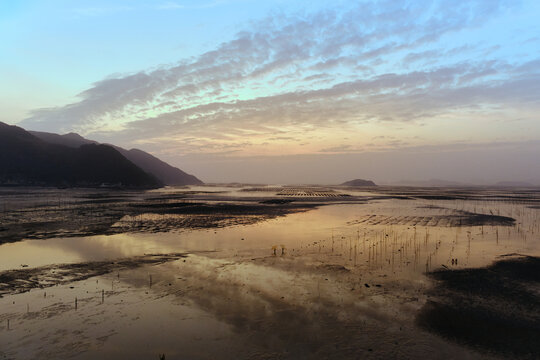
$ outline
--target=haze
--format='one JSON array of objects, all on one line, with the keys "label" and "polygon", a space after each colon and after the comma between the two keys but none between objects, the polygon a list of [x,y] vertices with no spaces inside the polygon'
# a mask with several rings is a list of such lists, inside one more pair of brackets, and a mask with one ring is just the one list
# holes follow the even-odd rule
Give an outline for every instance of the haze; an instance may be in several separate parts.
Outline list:
[{"label": "haze", "polygon": [[435,178],[485,185],[499,181],[524,181],[540,185],[540,118],[540,3],[536,1],[364,1],[351,3],[344,1],[210,1],[199,1],[33,1],[3,2],[0,6],[0,121],[30,129],[59,133],[76,132],[91,139],[130,148],[140,148],[208,182],[319,183],[339,183],[359,176],[384,183]]}]

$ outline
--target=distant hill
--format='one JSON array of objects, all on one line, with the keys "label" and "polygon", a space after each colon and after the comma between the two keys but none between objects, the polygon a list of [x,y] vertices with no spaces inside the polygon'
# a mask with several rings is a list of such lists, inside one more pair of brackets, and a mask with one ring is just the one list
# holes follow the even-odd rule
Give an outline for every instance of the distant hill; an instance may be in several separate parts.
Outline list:
[{"label": "distant hill", "polygon": [[[111,145],[130,161],[148,173],[152,174],[165,185],[197,185],[204,183],[196,177],[166,163],[150,154],[138,149],[127,150],[117,146]],[[31,131],[30,133],[47,142],[54,144],[58,144],[76,148],[86,144],[98,144],[97,142],[86,139],[79,135],[74,133],[60,135],[52,133]]]},{"label": "distant hill", "polygon": [[369,180],[357,179],[353,179],[355,180],[348,181],[341,184],[342,186],[361,187],[373,186],[377,186],[373,181]]},{"label": "distant hill", "polygon": [[516,181],[500,181],[502,182],[498,182],[493,186],[498,187],[523,187],[525,188],[530,187],[534,187],[534,185],[530,183],[526,182]]},{"label": "distant hill", "polygon": [[432,179],[428,180],[402,180],[392,185],[408,186],[423,187],[460,187],[469,186],[471,185],[459,182],[439,179]]},{"label": "distant hill", "polygon": [[67,186],[81,186],[120,185],[129,187],[152,188],[162,186],[161,182],[138,167],[113,148],[106,145],[88,144],[75,148],[63,145],[48,143],[19,127],[10,125],[0,122],[0,184],[5,185]]}]

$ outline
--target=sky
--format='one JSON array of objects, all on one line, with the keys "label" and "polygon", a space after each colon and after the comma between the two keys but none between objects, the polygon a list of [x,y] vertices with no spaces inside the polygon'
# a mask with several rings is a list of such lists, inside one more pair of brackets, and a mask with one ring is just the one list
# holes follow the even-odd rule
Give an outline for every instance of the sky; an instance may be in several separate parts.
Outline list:
[{"label": "sky", "polygon": [[334,184],[355,178],[371,179],[383,184],[407,180],[441,179],[485,185],[499,181],[525,181],[540,185],[540,4],[538,0],[358,1],[253,1],[249,0],[143,1],[84,0],[14,1],[0,0],[0,121],[30,129],[59,133],[76,132],[92,140],[145,150],[207,182],[298,183],[321,183]]}]

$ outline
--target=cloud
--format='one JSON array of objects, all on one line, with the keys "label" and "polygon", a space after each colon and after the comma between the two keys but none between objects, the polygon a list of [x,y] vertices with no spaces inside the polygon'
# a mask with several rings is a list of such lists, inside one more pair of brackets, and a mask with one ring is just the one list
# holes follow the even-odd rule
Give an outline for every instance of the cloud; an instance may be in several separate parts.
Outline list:
[{"label": "cloud", "polygon": [[[302,143],[310,134],[327,134],[344,129],[355,130],[359,125],[375,122],[412,123],[456,115],[469,116],[478,108],[503,114],[518,108],[522,117],[531,118],[540,111],[536,95],[540,92],[540,60],[532,58],[512,59],[478,57],[479,53],[490,54],[492,44],[469,43],[461,37],[450,46],[446,40],[459,32],[470,31],[503,14],[512,3],[504,1],[478,0],[474,1],[434,1],[428,4],[390,1],[380,2],[367,1],[341,11],[327,10],[305,15],[271,17],[259,22],[250,30],[239,32],[236,37],[197,57],[181,60],[176,64],[101,80],[79,95],[80,101],[62,107],[37,110],[21,124],[27,128],[57,131],[76,131],[126,143],[160,143],[183,152],[230,152],[274,141],[278,129]],[[326,151],[340,148],[340,141],[317,148]],[[177,3],[163,3],[171,7]]]},{"label": "cloud", "polygon": [[334,147],[321,149],[319,152],[326,153],[343,153],[351,151],[352,146],[348,144],[342,144],[344,145],[339,145]]}]

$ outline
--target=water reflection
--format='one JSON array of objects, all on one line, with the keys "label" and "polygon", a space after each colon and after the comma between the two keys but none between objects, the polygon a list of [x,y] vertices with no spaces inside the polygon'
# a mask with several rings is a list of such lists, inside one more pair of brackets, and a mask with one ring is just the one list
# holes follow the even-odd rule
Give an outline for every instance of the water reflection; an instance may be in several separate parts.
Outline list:
[{"label": "water reflection", "polygon": [[[9,315],[21,327],[2,339],[4,346],[24,354],[24,341],[40,344],[25,353],[44,358],[51,354],[69,357],[114,359],[121,352],[122,356],[151,358],[164,351],[169,357],[213,358],[307,358],[400,358],[433,357],[476,358],[480,355],[419,330],[414,325],[414,316],[427,300],[426,289],[431,285],[424,272],[439,268],[460,268],[487,265],[500,255],[510,253],[540,255],[540,210],[518,203],[453,200],[404,200],[390,199],[361,204],[331,205],[254,224],[212,229],[190,230],[178,229],[164,233],[139,233],[26,241],[0,246],[0,266],[4,269],[19,268],[22,263],[34,267],[47,264],[128,257],[148,253],[190,252],[188,259],[153,267],[144,267],[76,283],[73,287],[53,287],[44,298],[41,290],[0,300],[3,311],[0,321]],[[486,221],[473,226],[459,226],[447,218],[467,213],[504,216],[516,219],[515,223]],[[176,215],[144,214],[140,221],[160,221]],[[74,295],[81,301],[75,317],[72,306]],[[40,315],[24,315],[26,303]],[[104,289],[106,306],[99,307]],[[27,329],[34,329],[32,335],[23,335]]]},{"label": "water reflection", "polygon": [[[532,255],[540,253],[540,245],[536,237],[539,231],[540,211],[521,205],[493,202],[489,203],[444,201],[409,201],[391,199],[364,204],[330,205],[302,213],[298,213],[250,225],[242,225],[212,229],[190,230],[179,229],[164,233],[126,233],[116,235],[50,239],[45,241],[31,240],[0,246],[0,269],[18,268],[22,263],[33,267],[53,263],[108,259],[153,253],[215,251],[223,254],[215,256],[234,257],[238,259],[272,255],[274,246],[278,257],[283,253],[290,258],[307,258],[324,263],[336,263],[352,270],[368,269],[385,271],[391,274],[420,274],[438,267],[469,267],[489,264],[497,255],[514,252]],[[469,212],[477,214],[497,214],[517,219],[514,225],[448,226],[449,222],[432,222],[428,219],[452,216],[457,212]],[[149,214],[140,216],[142,221],[155,221],[169,217],[190,215],[161,215]],[[427,219],[424,226],[418,225],[418,218]],[[374,221],[382,218],[386,221]]]}]

